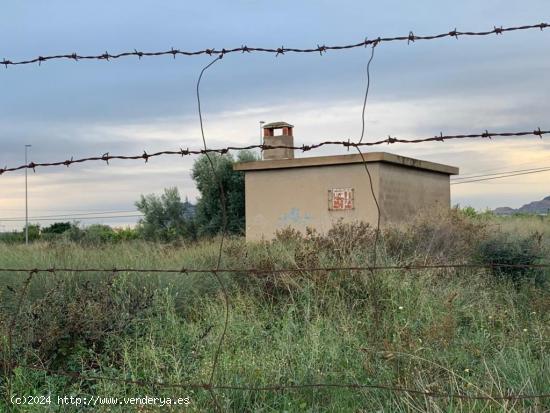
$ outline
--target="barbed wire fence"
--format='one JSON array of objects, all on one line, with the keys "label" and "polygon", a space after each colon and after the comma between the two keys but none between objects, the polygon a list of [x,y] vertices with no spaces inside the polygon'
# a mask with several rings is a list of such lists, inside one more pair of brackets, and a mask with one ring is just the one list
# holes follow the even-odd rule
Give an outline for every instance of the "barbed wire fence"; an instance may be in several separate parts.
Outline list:
[{"label": "barbed wire fence", "polygon": [[430,142],[444,142],[449,140],[472,139],[478,138],[485,139],[536,136],[542,139],[544,135],[550,134],[550,130],[542,130],[538,127],[531,131],[490,132],[486,131],[479,133],[467,134],[445,135],[442,132],[438,135],[422,138],[401,138],[389,136],[385,138],[369,142],[356,142],[349,139],[335,140],[328,140],[313,144],[296,146],[286,145],[275,145],[259,144],[240,146],[229,146],[221,148],[189,149],[168,150],[132,155],[112,155],[108,152],[101,155],[75,159],[73,158],[50,162],[31,162],[17,166],[0,168],[0,175],[10,172],[27,169],[35,170],[40,167],[70,166],[74,164],[96,161],[102,161],[109,165],[109,161],[116,160],[135,160],[147,162],[153,158],[164,156],[182,156],[216,154],[222,155],[234,151],[259,149],[263,151],[274,149],[288,149],[306,152],[328,146],[333,146],[358,149],[383,145],[398,144],[416,144]]},{"label": "barbed wire fence", "polygon": [[[197,101],[203,148],[170,150],[134,155],[112,155],[107,152],[99,156],[48,162],[33,162],[17,166],[0,168],[0,175],[20,170],[42,167],[69,166],[84,162],[101,161],[107,164],[113,160],[141,160],[147,163],[149,159],[164,156],[205,155],[219,187],[223,222],[216,264],[213,268],[132,268],[128,267],[96,268],[43,267],[39,268],[0,268],[0,273],[21,273],[28,274],[17,294],[15,310],[8,326],[6,347],[2,349],[4,374],[7,380],[8,397],[11,390],[11,378],[15,367],[25,368],[56,376],[62,376],[87,381],[110,381],[151,388],[172,388],[204,390],[209,392],[216,410],[223,410],[215,392],[226,390],[268,392],[314,388],[374,389],[423,397],[469,400],[502,401],[519,401],[529,399],[550,399],[550,393],[532,394],[470,394],[455,392],[429,391],[383,384],[333,383],[276,384],[261,386],[230,385],[214,383],[219,360],[229,325],[230,302],[227,288],[219,274],[273,275],[347,271],[375,273],[386,270],[465,269],[549,269],[550,264],[489,264],[463,263],[418,265],[413,263],[402,265],[377,265],[377,245],[379,240],[381,211],[373,187],[368,165],[368,157],[360,149],[386,144],[440,142],[462,139],[489,139],[501,137],[520,137],[535,136],[541,138],[550,132],[539,127],[530,131],[485,132],[469,134],[445,135],[441,133],[432,137],[404,139],[390,136],[386,138],[365,142],[365,112],[370,85],[370,65],[373,59],[375,47],[384,42],[405,41],[409,44],[421,40],[432,40],[450,37],[499,35],[512,31],[548,28],[547,22],[533,25],[507,27],[495,27],[491,30],[478,32],[452,30],[446,33],[424,36],[419,36],[410,31],[407,36],[367,38],[362,42],[339,46],[319,46],[307,49],[279,47],[269,48],[243,46],[230,49],[208,49],[193,51],[174,49],[156,52],[131,51],[117,54],[81,55],[75,53],[59,55],[43,56],[27,60],[15,61],[4,59],[0,63],[6,67],[31,64],[63,59],[76,60],[112,60],[126,57],[185,56],[213,55],[217,57],[202,69],[196,84]],[[162,273],[182,276],[199,273],[211,274],[217,281],[223,294],[225,311],[222,332],[217,342],[208,381],[192,383],[162,383],[97,375],[84,374],[80,372],[49,368],[44,366],[17,363],[13,356],[13,340],[16,326],[28,290],[34,276],[40,273],[55,275],[61,273]],[[361,157],[374,202],[377,208],[377,220],[370,265],[354,266],[270,268],[222,268],[223,254],[223,244],[227,230],[227,215],[223,183],[217,174],[211,154],[223,155],[231,151],[250,150],[290,149],[305,152],[326,146],[338,146],[356,149]],[[229,146],[215,149],[208,148],[203,122],[199,86],[205,71],[228,54],[260,52],[281,55],[288,53],[324,53],[334,50],[343,50],[371,46],[371,54],[367,64],[367,81],[361,117],[362,127],[360,139],[356,142],[349,139],[329,140],[302,146],[268,145]]]},{"label": "barbed wire fence", "polygon": [[302,273],[309,272],[354,271],[408,270],[443,269],[496,269],[500,268],[519,269],[546,269],[550,268],[550,264],[514,264],[492,263],[483,264],[473,263],[456,263],[454,264],[419,264],[385,265],[345,266],[311,267],[295,267],[264,269],[260,268],[190,268],[184,267],[179,269],[175,268],[132,268],[128,267],[96,268],[77,267],[73,268],[63,267],[58,268],[54,267],[34,268],[0,268],[0,273],[26,273],[30,274],[47,273],[54,275],[61,273],[123,273],[164,274],[185,275],[216,272],[223,273],[242,273],[251,275],[274,274]]},{"label": "barbed wire fence", "polygon": [[54,60],[99,60],[108,61],[128,57],[136,57],[140,59],[144,57],[154,57],[167,56],[175,58],[179,56],[224,55],[235,53],[247,53],[258,52],[275,54],[275,56],[284,55],[288,53],[318,53],[322,55],[329,51],[346,50],[370,46],[375,46],[380,43],[395,42],[406,42],[410,44],[417,41],[450,38],[486,36],[494,34],[499,35],[510,32],[538,29],[542,30],[549,27],[548,23],[542,22],[537,24],[510,27],[494,26],[491,30],[474,32],[475,31],[460,31],[455,28],[448,32],[431,35],[416,35],[411,31],[405,36],[366,38],[359,42],[343,45],[318,45],[312,48],[277,47],[273,48],[243,46],[232,48],[215,48],[192,51],[188,51],[171,48],[170,50],[149,52],[136,50],[113,54],[106,52],[95,55],[81,55],[76,53],[42,56],[26,60],[15,61],[4,58],[0,63],[6,67],[33,64],[40,64]]}]

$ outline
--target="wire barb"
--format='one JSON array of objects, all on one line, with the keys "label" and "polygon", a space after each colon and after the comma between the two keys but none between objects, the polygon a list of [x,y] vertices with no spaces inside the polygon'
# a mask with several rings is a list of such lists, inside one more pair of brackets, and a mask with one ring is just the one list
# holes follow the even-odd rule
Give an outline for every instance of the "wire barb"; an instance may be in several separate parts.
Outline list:
[{"label": "wire barb", "polygon": [[458,34],[457,29],[455,26],[454,30],[450,31],[448,34],[449,36],[454,37],[458,40]]}]

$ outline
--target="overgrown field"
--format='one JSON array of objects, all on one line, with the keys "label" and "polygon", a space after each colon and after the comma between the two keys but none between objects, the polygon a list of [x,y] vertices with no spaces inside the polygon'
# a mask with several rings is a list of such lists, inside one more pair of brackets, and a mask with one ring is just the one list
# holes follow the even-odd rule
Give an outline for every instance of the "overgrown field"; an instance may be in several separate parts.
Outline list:
[{"label": "overgrown field", "polygon": [[[273,391],[217,389],[213,393],[224,411],[285,412],[393,412],[548,411],[550,399],[500,400],[490,396],[550,393],[550,271],[511,269],[497,271],[459,268],[416,270],[283,272],[269,274],[219,273],[229,296],[229,319],[214,375],[214,384],[237,386],[299,385],[319,383],[384,385],[430,392],[485,396],[487,401],[428,396],[373,388],[297,388]],[[58,272],[33,274],[25,295],[21,295],[28,273],[1,273],[1,390],[5,396],[43,395],[62,396],[142,397],[147,396],[191,397],[186,411],[215,411],[211,392],[202,388],[166,387],[168,383],[208,383],[225,321],[225,295],[213,274],[137,274],[129,272],[103,273]],[[377,252],[377,265],[472,263],[550,263],[550,218],[520,218],[468,217],[456,210],[449,214],[421,218],[406,228],[385,230],[380,237]],[[188,245],[166,245],[137,242],[97,245],[36,243],[29,247],[0,244],[0,267],[156,268],[213,268],[216,262],[220,238]],[[375,234],[371,227],[359,225],[338,225],[326,236],[282,232],[276,241],[247,245],[242,238],[225,239],[221,267],[268,270],[288,268],[363,266],[372,264]],[[5,399],[0,402],[0,411],[182,411],[181,407],[103,407],[13,406]],[[76,372],[87,379],[53,374],[59,370]],[[148,382],[147,386],[127,383],[121,380]],[[49,369],[50,373],[30,368],[34,366]]]}]

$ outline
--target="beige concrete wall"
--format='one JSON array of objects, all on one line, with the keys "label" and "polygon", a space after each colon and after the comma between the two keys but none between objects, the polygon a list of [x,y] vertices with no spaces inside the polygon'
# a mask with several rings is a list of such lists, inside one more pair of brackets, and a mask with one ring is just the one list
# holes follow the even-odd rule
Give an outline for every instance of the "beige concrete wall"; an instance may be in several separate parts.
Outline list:
[{"label": "beige concrete wall", "polygon": [[397,224],[406,222],[423,210],[424,211],[435,208],[450,208],[450,178],[448,174],[419,169],[403,167],[388,163],[380,163],[380,184],[381,190],[378,196],[381,209],[381,224]]},{"label": "beige concrete wall", "polygon": [[[363,164],[344,164],[315,167],[302,167],[283,169],[257,170],[246,172],[245,183],[246,209],[246,240],[272,239],[276,231],[290,226],[303,232],[309,226],[323,233],[329,230],[335,222],[342,218],[344,222],[363,221],[376,225],[377,211],[371,191],[368,177]],[[434,207],[450,207],[450,195],[449,174],[407,167],[383,162],[373,162],[368,164],[372,179],[373,187],[381,208],[381,225],[396,224],[408,221],[421,211]],[[328,191],[335,188],[354,188],[354,209],[343,211],[329,211]]]},{"label": "beige concrete wall", "polygon": [[[363,164],[345,164],[314,167],[262,170],[246,172],[245,183],[246,211],[246,234],[247,240],[271,239],[277,230],[290,226],[304,232],[307,227],[312,227],[321,232],[326,232],[340,217],[346,222],[357,221],[376,222],[377,213],[368,178]],[[328,211],[328,193],[329,189],[354,187],[354,210],[342,211]],[[368,163],[375,192],[378,197],[378,187],[380,163]]]}]

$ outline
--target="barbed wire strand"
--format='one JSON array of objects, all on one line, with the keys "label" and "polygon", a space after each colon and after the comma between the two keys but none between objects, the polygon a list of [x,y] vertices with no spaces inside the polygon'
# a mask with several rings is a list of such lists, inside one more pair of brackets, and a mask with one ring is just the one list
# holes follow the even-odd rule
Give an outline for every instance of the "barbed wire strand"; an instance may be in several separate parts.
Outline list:
[{"label": "barbed wire strand", "polygon": [[460,31],[455,28],[448,32],[432,35],[415,35],[411,30],[407,36],[379,37],[371,39],[366,38],[362,41],[355,43],[343,45],[318,45],[312,48],[277,47],[273,48],[261,47],[249,47],[245,45],[233,48],[217,48],[189,51],[171,48],[170,50],[150,52],[134,50],[111,55],[108,51],[95,55],[82,55],[75,53],[39,56],[31,59],[17,61],[4,58],[0,63],[6,67],[33,64],[40,64],[53,60],[70,60],[74,61],[85,60],[96,60],[109,61],[127,57],[136,57],[140,60],[144,57],[151,57],[168,56],[174,59],[179,56],[222,55],[233,53],[249,53],[258,52],[275,54],[276,57],[283,56],[288,53],[318,53],[322,55],[329,51],[354,49],[380,43],[405,41],[409,44],[424,40],[432,40],[450,37],[458,38],[468,36],[486,36],[494,34],[499,35],[509,32],[537,29],[542,30],[549,27],[548,23],[543,22],[536,24],[508,27],[494,26],[492,30],[473,32],[475,31]]},{"label": "barbed wire strand", "polygon": [[[205,155],[210,165],[213,178],[219,188],[220,194],[222,221],[222,227],[217,259],[216,268],[212,274],[220,286],[223,294],[225,307],[225,317],[223,326],[223,330],[219,338],[217,347],[214,354],[212,367],[209,379],[209,391],[216,407],[219,412],[223,411],[222,407],[216,396],[212,386],[223,344],[227,331],[229,319],[229,312],[230,304],[227,289],[218,272],[221,264],[224,240],[226,235],[227,227],[227,214],[225,193],[222,180],[219,176],[209,153],[205,152]],[[204,67],[200,73],[196,86],[196,94],[201,135],[205,151],[208,150],[205,136],[201,106],[200,91],[200,85],[203,75],[207,69],[223,58],[223,54],[220,55]]]},{"label": "barbed wire strand", "polygon": [[256,275],[265,274],[280,274],[310,272],[363,271],[406,270],[447,269],[496,269],[500,268],[519,269],[550,269],[550,263],[530,264],[477,263],[453,263],[449,264],[419,264],[385,265],[310,267],[272,268],[273,269],[257,268],[187,268],[136,268],[123,267],[101,268],[78,268],[60,267],[30,268],[4,267],[0,268],[0,272],[5,273],[47,273],[51,274],[62,273],[146,273],[156,274],[160,273],[186,275],[217,272],[220,273],[239,273]]},{"label": "barbed wire strand", "polygon": [[[367,177],[370,190],[376,209],[376,221],[375,236],[372,248],[372,265],[376,267],[377,261],[377,252],[380,234],[381,214],[380,206],[374,188],[372,177],[366,160],[360,147],[358,145],[356,148],[361,158]],[[374,53],[377,43],[372,43],[371,52],[366,68],[367,78],[367,82],[365,90],[361,115],[361,133],[359,143],[363,141],[366,131],[366,124],[365,117],[368,98],[370,87],[370,66],[374,57]],[[377,301],[377,295],[371,293],[369,298],[373,300],[373,306],[375,309],[375,315],[374,320],[375,324],[375,329],[378,329],[379,316],[378,315],[379,304]],[[369,275],[371,276],[370,285],[376,284],[377,280],[372,278],[377,274],[372,270]]]},{"label": "barbed wire strand", "polygon": [[370,66],[374,57],[375,49],[378,43],[373,43],[371,49],[371,54],[366,67],[366,73],[367,77],[366,88],[364,95],[364,98],[362,110],[362,118],[361,116],[362,122],[361,134],[360,136],[359,143],[361,143],[364,137],[365,133],[365,114],[367,101],[369,93],[371,80],[370,79]]},{"label": "barbed wire strand", "polygon": [[191,150],[187,149],[171,150],[167,150],[151,153],[145,152],[139,155],[111,155],[107,152],[100,156],[94,156],[76,159],[71,158],[62,161],[50,162],[32,162],[14,167],[8,167],[0,168],[0,175],[24,169],[35,169],[39,167],[69,166],[75,164],[93,161],[102,161],[108,163],[112,160],[141,160],[147,163],[149,159],[162,156],[181,156],[198,155],[210,153],[225,154],[231,151],[237,151],[259,149],[265,150],[274,149],[284,149],[297,150],[306,152],[326,146],[337,146],[357,148],[401,143],[406,144],[416,144],[428,142],[444,142],[449,140],[470,139],[482,138],[483,139],[491,139],[497,137],[513,137],[536,136],[542,139],[543,135],[550,134],[550,130],[541,130],[540,127],[531,131],[505,132],[492,132],[486,131],[481,133],[469,134],[445,135],[442,132],[438,135],[426,138],[417,138],[401,139],[390,135],[386,138],[370,142],[355,142],[348,140],[323,141],[315,144],[297,146],[285,145],[272,145],[260,144],[241,146],[231,146],[215,149],[201,149]]},{"label": "barbed wire strand", "polygon": [[222,390],[253,391],[274,391],[293,390],[309,388],[338,388],[361,389],[374,389],[395,392],[402,392],[432,398],[444,398],[470,400],[486,400],[490,401],[499,400],[510,400],[543,399],[550,398],[550,393],[530,394],[486,395],[471,395],[460,393],[433,392],[424,390],[400,387],[382,384],[340,383],[320,383],[298,384],[276,384],[260,386],[230,385],[212,385],[208,383],[168,383],[150,382],[142,380],[132,380],[105,376],[91,375],[85,375],[79,372],[49,369],[41,366],[25,365],[18,365],[18,367],[41,371],[54,375],[76,378],[82,380],[93,381],[100,380],[116,382],[135,385],[142,387],[181,388],[190,389],[203,389],[209,391],[213,389]]},{"label": "barbed wire strand", "polygon": [[[372,196],[377,210],[377,219],[375,237],[373,248],[373,265],[376,265],[377,261],[377,247],[379,239],[380,226],[381,222],[381,211],[377,197],[374,189],[372,177],[368,167],[367,162],[359,146],[356,147],[356,148],[361,158],[368,178],[370,190]],[[359,141],[359,145],[361,143],[366,133],[365,126],[365,115],[370,86],[370,65],[374,56],[374,51],[377,44],[375,42],[372,46],[371,56],[367,64],[367,82],[363,104],[361,118],[362,124],[361,133]]]}]

